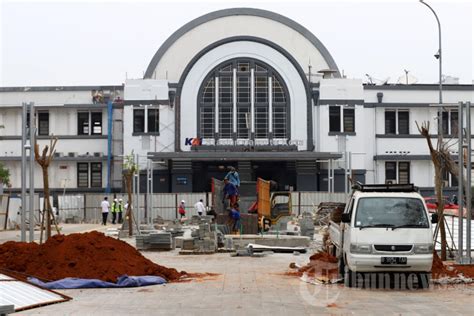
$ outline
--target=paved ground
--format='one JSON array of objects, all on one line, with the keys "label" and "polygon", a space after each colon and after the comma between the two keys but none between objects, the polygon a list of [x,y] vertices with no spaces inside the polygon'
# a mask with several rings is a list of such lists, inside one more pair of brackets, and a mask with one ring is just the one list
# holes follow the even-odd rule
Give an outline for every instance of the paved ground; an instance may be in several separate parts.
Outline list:
[{"label": "paved ground", "polygon": [[419,315],[436,314],[471,314],[473,308],[474,286],[454,286],[424,290],[403,291],[347,289],[340,285],[327,286],[307,284],[294,277],[282,275],[287,269],[290,262],[306,263],[309,255],[276,254],[261,258],[239,257],[232,258],[227,254],[221,254],[194,256],[181,256],[174,252],[145,252],[145,256],[160,264],[191,272],[209,272],[220,273],[220,276],[198,281],[130,289],[94,289],[61,291],[74,299],[69,302],[47,306],[23,312],[22,315],[167,315],[171,314],[186,315],[296,315],[341,314],[369,315],[382,313]]}]

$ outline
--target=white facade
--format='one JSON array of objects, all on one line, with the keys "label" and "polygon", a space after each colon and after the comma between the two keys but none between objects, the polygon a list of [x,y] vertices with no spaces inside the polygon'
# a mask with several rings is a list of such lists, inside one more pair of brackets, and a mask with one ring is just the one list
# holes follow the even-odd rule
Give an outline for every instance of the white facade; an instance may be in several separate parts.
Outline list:
[{"label": "white facade", "polygon": [[[13,188],[19,188],[20,168],[21,103],[34,101],[38,112],[49,112],[49,133],[59,137],[57,149],[63,156],[56,159],[50,171],[52,187],[82,190],[103,190],[111,181],[116,191],[121,187],[121,156],[133,153],[140,155],[140,166],[145,169],[146,156],[154,155],[155,160],[162,160],[165,164],[156,165],[158,182],[162,191],[204,191],[211,177],[220,177],[227,164],[236,166],[247,181],[278,174],[277,180],[300,191],[328,190],[328,159],[337,160],[346,153],[350,154],[353,177],[367,183],[411,182],[422,188],[432,188],[434,174],[425,139],[420,136],[416,124],[429,120],[432,134],[437,135],[437,108],[431,105],[438,103],[438,86],[421,84],[407,85],[364,85],[360,79],[342,78],[331,55],[312,33],[294,21],[272,12],[254,9],[229,9],[210,13],[187,23],[164,42],[151,61],[143,79],[127,80],[124,87],[58,87],[0,88],[0,125],[6,125],[0,132],[0,159],[11,170]],[[78,188],[78,165],[82,163],[102,163],[102,183],[100,188]],[[443,99],[445,103],[473,102],[474,85],[456,85],[444,86]],[[102,113],[101,131],[100,135],[79,135],[79,112]],[[92,89],[102,89],[114,100],[120,100],[114,104],[111,146],[108,139],[108,113],[106,104],[93,104],[91,96]],[[340,160],[336,163],[336,190],[342,191],[344,161]],[[455,121],[455,107],[448,107],[446,123],[451,137]],[[111,152],[113,174],[107,178],[107,155]],[[48,142],[49,136],[38,136],[40,147]],[[453,146],[453,155],[457,155],[457,146]],[[455,184],[448,178],[447,187]],[[265,130],[259,137],[257,130]],[[226,72],[221,68],[230,65]]]}]

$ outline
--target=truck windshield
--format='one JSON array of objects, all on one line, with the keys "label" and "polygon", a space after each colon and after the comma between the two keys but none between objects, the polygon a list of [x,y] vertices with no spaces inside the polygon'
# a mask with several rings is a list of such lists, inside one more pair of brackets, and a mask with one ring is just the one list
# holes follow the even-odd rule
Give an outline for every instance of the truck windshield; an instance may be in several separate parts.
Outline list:
[{"label": "truck windshield", "polygon": [[355,220],[355,227],[404,227],[402,226],[413,228],[428,228],[429,226],[428,218],[421,200],[414,198],[392,197],[369,197],[365,198],[360,198],[358,201]]}]

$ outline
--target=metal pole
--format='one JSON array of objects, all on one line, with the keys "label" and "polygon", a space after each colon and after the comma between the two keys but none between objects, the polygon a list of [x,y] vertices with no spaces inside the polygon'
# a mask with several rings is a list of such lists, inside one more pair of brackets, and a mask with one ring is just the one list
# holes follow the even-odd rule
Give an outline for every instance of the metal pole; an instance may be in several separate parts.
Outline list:
[{"label": "metal pole", "polygon": [[463,214],[463,205],[464,207],[463,198],[463,182],[464,174],[463,151],[463,142],[464,138],[463,133],[463,103],[459,101],[458,110],[458,167],[459,171],[458,182],[458,208],[459,212],[458,221],[458,259],[459,263],[462,263],[463,253],[463,223],[464,219]]},{"label": "metal pole", "polygon": [[146,223],[149,224],[149,203],[150,185],[150,180],[149,176],[150,172],[150,161],[151,160],[147,159],[146,178]]},{"label": "metal pole", "polygon": [[[435,17],[438,25],[438,36],[439,44],[438,55],[436,55],[439,61],[439,104],[441,105],[443,101],[442,94],[442,56],[441,25],[439,19],[436,13],[432,8],[431,6],[426,3],[422,0],[419,1],[426,6],[431,10]],[[441,106],[438,110],[438,135],[439,139],[442,139],[443,135],[442,126],[442,110]]]},{"label": "metal pole", "polygon": [[347,193],[348,193],[348,154],[347,150],[344,154],[345,158],[344,160],[345,160],[344,177],[344,192]]},{"label": "metal pole", "polygon": [[30,108],[30,132],[29,136],[30,140],[30,152],[29,175],[29,182],[30,186],[29,191],[29,241],[32,242],[34,241],[34,229],[35,225],[34,212],[35,211],[34,206],[34,161],[35,163],[34,157],[35,135],[36,131],[35,120],[36,122],[35,116],[34,103],[32,102],[29,104]]},{"label": "metal pole", "polygon": [[26,241],[26,220],[25,216],[26,212],[26,147],[27,125],[27,104],[22,102],[22,131],[21,154],[21,212],[21,241],[24,242]]},{"label": "metal pole", "polygon": [[139,200],[140,196],[140,171],[139,156],[140,155],[136,154],[136,163],[138,167],[137,177],[136,194],[137,213],[137,217],[138,227],[141,223],[141,213]]},{"label": "metal pole", "polygon": [[467,149],[467,172],[466,205],[467,212],[466,225],[466,249],[467,263],[471,263],[471,230],[472,208],[471,210],[472,186],[471,180],[472,176],[472,164],[471,157],[472,153],[471,148],[471,125],[470,102],[466,102],[466,127]]},{"label": "metal pole", "polygon": [[153,176],[154,166],[153,161],[150,161],[151,173],[150,179],[151,187],[150,193],[151,191],[150,198],[150,222],[152,222],[153,204],[153,194],[154,190],[153,181]]}]

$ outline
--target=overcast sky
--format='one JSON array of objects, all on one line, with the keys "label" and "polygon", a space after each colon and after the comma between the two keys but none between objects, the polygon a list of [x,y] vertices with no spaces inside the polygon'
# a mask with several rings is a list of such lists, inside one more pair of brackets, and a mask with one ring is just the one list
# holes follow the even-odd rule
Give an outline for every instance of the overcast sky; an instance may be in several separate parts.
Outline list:
[{"label": "overcast sky", "polygon": [[[91,85],[122,84],[126,78],[141,78],[149,62],[161,44],[177,29],[194,18],[215,10],[236,7],[253,7],[273,11],[291,18],[311,31],[328,49],[339,68],[350,78],[360,78],[366,80],[365,73],[379,79],[391,78],[389,82],[396,82],[406,68],[422,83],[435,83],[438,79],[438,62],[433,56],[438,48],[438,34],[436,21],[432,13],[417,0],[395,1],[248,1],[136,1],[132,2],[102,1],[14,1],[0,0],[0,86]],[[471,1],[445,1],[427,0],[437,12],[442,24],[443,38],[443,74],[460,77],[461,83],[472,83],[474,70],[473,55],[473,5]]]}]

